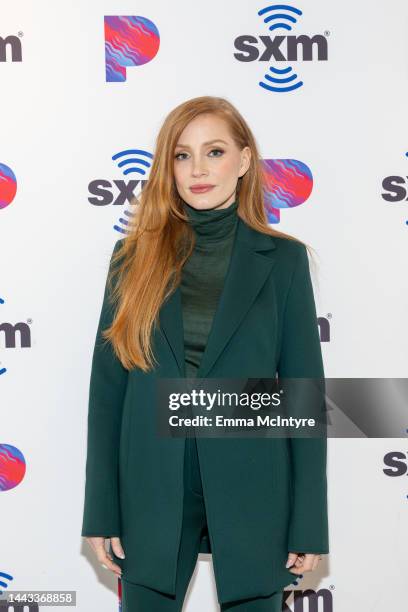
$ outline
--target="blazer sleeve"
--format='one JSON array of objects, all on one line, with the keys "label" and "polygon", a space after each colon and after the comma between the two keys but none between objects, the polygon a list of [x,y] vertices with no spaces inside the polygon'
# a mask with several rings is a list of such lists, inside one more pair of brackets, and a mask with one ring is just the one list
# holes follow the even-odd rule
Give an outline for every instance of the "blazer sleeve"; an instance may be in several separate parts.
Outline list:
[{"label": "blazer sleeve", "polygon": [[[103,299],[93,352],[89,390],[86,471],[85,492],[82,531],[81,536],[100,536],[104,537],[119,536],[121,531],[120,519],[119,486],[118,470],[119,462],[119,446],[123,401],[127,386],[128,372],[115,355],[111,343],[102,338],[101,332],[111,324],[114,314],[108,293],[107,279]],[[109,266],[109,271],[111,270],[113,254],[117,251],[122,240],[118,240],[114,247]]]},{"label": "blazer sleeve", "polygon": [[[321,437],[295,437],[289,438],[292,469],[292,508],[289,524],[287,547],[288,551],[320,554],[329,552],[328,527],[326,466],[327,446],[326,429]],[[283,321],[281,348],[277,369],[279,377],[298,378],[318,378],[324,382],[324,372],[314,296],[310,274],[308,257],[306,247],[302,244],[296,243],[299,248],[296,263],[287,297]]]}]

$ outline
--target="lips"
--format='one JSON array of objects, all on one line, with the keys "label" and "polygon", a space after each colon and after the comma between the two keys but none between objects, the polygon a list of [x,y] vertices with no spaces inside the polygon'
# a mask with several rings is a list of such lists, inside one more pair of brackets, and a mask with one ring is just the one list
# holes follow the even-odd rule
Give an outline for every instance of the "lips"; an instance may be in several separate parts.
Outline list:
[{"label": "lips", "polygon": [[194,193],[204,193],[210,191],[212,188],[213,190],[214,185],[198,185],[190,187],[190,190]]}]

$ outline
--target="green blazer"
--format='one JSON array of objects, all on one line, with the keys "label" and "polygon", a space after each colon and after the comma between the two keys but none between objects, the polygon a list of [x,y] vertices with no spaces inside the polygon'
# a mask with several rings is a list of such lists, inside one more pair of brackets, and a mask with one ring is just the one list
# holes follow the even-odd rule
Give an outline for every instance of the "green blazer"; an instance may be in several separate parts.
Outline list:
[{"label": "green blazer", "polygon": [[[101,345],[101,331],[111,323],[113,312],[106,287],[95,343],[90,380],[85,493],[82,536],[120,536],[126,557],[123,561],[112,553],[116,563],[121,566],[123,579],[171,594],[175,593],[176,570],[182,523],[184,438],[166,438],[157,436],[155,406],[157,377],[185,377],[181,295],[178,287],[160,308],[160,327],[153,334],[153,345],[158,365],[154,371],[146,374],[137,368],[127,371],[115,356],[110,344]],[[218,599],[222,603],[238,599],[267,595],[293,582],[297,578],[285,566],[288,552],[329,553],[325,438],[198,438],[197,443],[205,499],[210,541],[202,539],[200,552],[212,552]],[[227,275],[197,377],[236,378],[311,377],[323,378],[324,374],[314,298],[306,249],[303,245],[285,238],[272,237],[255,231],[239,218]]]}]

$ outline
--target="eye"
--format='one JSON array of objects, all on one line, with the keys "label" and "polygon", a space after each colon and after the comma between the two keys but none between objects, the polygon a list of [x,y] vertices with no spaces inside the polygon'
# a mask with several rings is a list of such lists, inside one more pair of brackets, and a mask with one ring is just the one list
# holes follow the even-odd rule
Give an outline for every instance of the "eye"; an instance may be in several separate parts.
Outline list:
[{"label": "eye", "polygon": [[[221,154],[222,155],[217,155],[214,157],[219,157],[223,155],[224,151],[225,150],[219,149],[213,149],[209,152],[211,153],[216,152]],[[174,157],[176,160],[181,161],[186,158],[180,158],[180,156],[185,155],[189,155],[186,153],[179,153],[174,156]]]},{"label": "eye", "polygon": [[221,155],[225,152],[221,149],[212,149],[210,152],[210,153],[214,151],[219,152],[217,153],[221,153]]},{"label": "eye", "polygon": [[187,155],[184,153],[179,153],[175,155],[175,159],[178,160],[180,155]]}]

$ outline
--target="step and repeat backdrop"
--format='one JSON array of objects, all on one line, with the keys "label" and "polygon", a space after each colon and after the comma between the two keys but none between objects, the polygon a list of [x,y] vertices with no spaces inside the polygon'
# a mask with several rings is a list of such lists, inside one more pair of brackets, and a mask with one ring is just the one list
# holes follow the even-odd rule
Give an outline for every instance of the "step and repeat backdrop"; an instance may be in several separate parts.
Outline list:
[{"label": "step and repeat backdrop", "polygon": [[[132,207],[131,200],[148,180],[157,131],[168,112],[183,101],[203,94],[225,97],[237,107],[252,128],[268,171],[269,198],[266,204],[270,226],[298,237],[313,247],[318,258],[312,273],[326,377],[407,378],[408,135],[407,130],[408,69],[407,0],[343,2],[305,1],[276,5],[249,0],[196,2],[76,0],[66,3],[3,0],[0,9],[1,136],[0,141],[0,505],[2,532],[0,547],[0,591],[59,592],[80,612],[120,610],[122,586],[115,576],[101,567],[80,535],[85,471],[87,399],[92,351],[112,244],[123,237]],[[285,590],[284,610],[296,612],[385,612],[406,608],[408,489],[408,441],[403,431],[400,438],[337,438],[328,440],[330,550],[316,571],[295,579]],[[211,556],[200,554],[183,610],[201,612],[218,609]],[[52,597],[38,603],[17,602],[8,610],[58,609]]]}]

